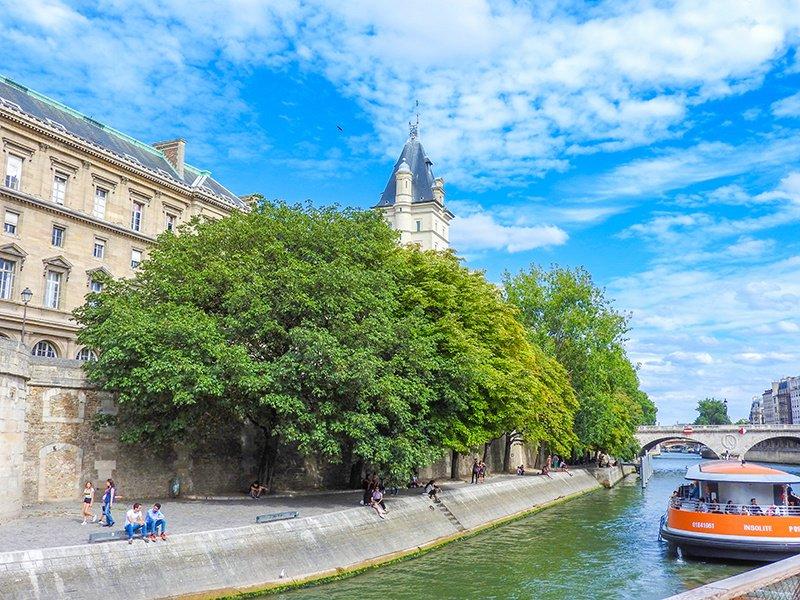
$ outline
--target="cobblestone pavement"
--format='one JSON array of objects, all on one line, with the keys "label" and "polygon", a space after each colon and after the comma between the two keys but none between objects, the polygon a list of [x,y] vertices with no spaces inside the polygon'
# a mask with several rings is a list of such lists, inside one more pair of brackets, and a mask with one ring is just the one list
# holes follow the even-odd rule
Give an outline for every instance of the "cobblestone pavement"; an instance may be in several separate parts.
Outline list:
[{"label": "cobblestone pavement", "polygon": [[[293,510],[299,511],[301,517],[349,509],[358,506],[361,499],[361,491],[351,491],[325,494],[299,494],[292,496],[268,497],[254,500],[246,496],[224,499],[216,499],[192,501],[167,499],[162,500],[124,499],[115,505],[112,513],[116,521],[114,529],[123,529],[125,512],[135,500],[147,507],[160,500],[166,519],[168,533],[183,533],[228,528],[254,524],[256,515]],[[96,524],[81,525],[81,503],[79,497],[74,503],[39,503],[25,507],[21,517],[0,525],[0,552],[75,545],[87,543],[90,532],[107,531]],[[465,484],[464,482],[439,482],[443,490]],[[422,491],[402,489],[399,495],[417,495]],[[496,481],[514,476],[499,475],[487,479],[487,484],[492,480]],[[96,514],[100,515],[100,505],[96,501],[94,508]],[[391,504],[391,496],[387,496],[387,503]]]}]

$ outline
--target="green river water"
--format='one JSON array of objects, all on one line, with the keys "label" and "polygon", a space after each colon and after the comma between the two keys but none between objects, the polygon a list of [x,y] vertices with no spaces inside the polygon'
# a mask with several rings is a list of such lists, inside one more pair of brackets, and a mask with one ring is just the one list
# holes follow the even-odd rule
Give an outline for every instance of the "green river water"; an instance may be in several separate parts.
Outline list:
[{"label": "green river water", "polygon": [[[687,465],[698,460],[691,455],[672,454],[654,459],[655,472],[646,490],[642,491],[637,480],[630,478],[611,490],[599,490],[512,523],[448,545],[417,558],[378,568],[341,581],[272,596],[286,600],[404,599],[413,600],[509,599],[519,600],[616,599],[661,599],[690,588],[736,574],[754,566],[682,559],[668,555],[666,545],[658,541],[659,522],[670,494],[682,481]],[[798,466],[782,466],[786,471],[799,472]]]}]

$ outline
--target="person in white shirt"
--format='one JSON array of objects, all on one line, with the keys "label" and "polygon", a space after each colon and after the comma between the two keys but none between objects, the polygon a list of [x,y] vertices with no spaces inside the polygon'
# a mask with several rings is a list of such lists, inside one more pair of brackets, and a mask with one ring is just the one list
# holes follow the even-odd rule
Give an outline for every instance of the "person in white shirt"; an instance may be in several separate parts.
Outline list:
[{"label": "person in white shirt", "polygon": [[128,536],[129,544],[133,544],[133,536],[137,531],[141,532],[142,539],[146,542],[150,541],[146,537],[147,530],[144,518],[142,514],[140,503],[134,503],[132,509],[127,511],[125,521],[125,530]]}]

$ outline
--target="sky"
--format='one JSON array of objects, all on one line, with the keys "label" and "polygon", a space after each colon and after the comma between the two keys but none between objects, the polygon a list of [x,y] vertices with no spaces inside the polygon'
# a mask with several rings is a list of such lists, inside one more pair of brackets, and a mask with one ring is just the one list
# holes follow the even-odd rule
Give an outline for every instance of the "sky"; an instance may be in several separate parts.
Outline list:
[{"label": "sky", "polygon": [[748,416],[751,399],[779,377],[800,374],[800,53],[800,0],[611,2],[471,0],[305,2],[245,0],[106,0],[68,3],[57,0],[0,0],[0,73],[146,142],[181,137],[187,141],[187,162],[207,169],[237,194],[260,192],[269,198],[362,207],[375,205],[405,140],[419,103],[420,137],[446,187],[446,203],[457,216],[451,224],[451,244],[471,268],[483,269],[492,281],[533,264],[587,267],[619,309],[632,314],[627,351],[638,367],[642,385],[658,405],[661,424],[692,421],[699,398],[727,398],[733,419]]}]

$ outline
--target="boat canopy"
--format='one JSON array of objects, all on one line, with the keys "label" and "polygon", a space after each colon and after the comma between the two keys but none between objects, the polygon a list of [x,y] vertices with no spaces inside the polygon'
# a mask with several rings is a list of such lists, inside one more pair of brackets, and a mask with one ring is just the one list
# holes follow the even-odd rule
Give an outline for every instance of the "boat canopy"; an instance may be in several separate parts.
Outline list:
[{"label": "boat canopy", "polygon": [[800,484],[800,477],[785,472],[777,469],[756,464],[727,461],[714,461],[691,466],[687,470],[685,478],[689,480],[704,481],[753,483],[776,484]]}]

